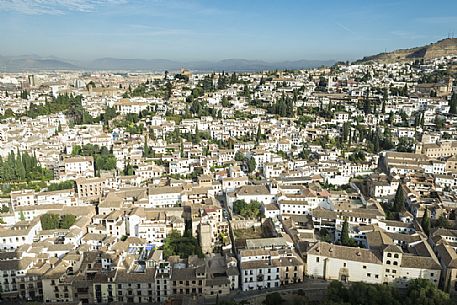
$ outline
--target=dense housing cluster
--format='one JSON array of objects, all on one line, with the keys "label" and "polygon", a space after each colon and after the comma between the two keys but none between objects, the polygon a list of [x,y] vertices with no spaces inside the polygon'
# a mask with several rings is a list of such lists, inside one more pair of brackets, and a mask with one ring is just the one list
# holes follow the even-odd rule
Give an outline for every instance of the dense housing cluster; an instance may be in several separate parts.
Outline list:
[{"label": "dense housing cluster", "polygon": [[193,73],[184,69],[176,73],[84,73],[80,72],[0,73],[0,294],[3,300],[34,300],[46,303],[107,303],[116,302],[141,303],[214,300],[259,290],[301,286],[319,279],[384,284],[406,289],[414,279],[425,279],[452,296],[457,294],[457,127],[456,58],[449,56],[430,60],[383,64],[374,62],[355,64],[343,63],[317,69],[250,73]]}]

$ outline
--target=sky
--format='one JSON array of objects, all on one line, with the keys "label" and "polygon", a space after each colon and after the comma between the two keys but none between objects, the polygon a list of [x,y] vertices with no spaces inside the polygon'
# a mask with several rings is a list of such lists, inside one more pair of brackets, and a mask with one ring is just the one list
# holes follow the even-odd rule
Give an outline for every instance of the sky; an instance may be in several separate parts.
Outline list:
[{"label": "sky", "polygon": [[457,0],[427,0],[319,0],[169,0],[0,0],[0,55],[26,55],[54,56],[66,59],[87,60],[105,57],[154,59],[158,58],[185,61],[239,58],[272,61],[307,59],[318,60],[351,60],[385,51],[424,45],[446,37],[454,32],[457,38]]}]

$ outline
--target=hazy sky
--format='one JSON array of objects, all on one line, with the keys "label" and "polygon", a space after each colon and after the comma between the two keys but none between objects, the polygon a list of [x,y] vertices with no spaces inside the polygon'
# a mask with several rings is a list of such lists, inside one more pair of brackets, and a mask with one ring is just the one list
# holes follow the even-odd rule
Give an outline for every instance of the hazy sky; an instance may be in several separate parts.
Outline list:
[{"label": "hazy sky", "polygon": [[455,31],[457,38],[457,0],[363,0],[359,1],[343,0],[328,1],[258,0],[52,0],[0,0],[0,55],[12,55],[35,54],[46,56],[52,55],[64,58],[87,59],[102,57],[141,58],[163,58],[177,60],[214,60],[230,58],[239,58],[269,60],[321,59],[349,60],[384,51],[421,45],[436,41]]}]

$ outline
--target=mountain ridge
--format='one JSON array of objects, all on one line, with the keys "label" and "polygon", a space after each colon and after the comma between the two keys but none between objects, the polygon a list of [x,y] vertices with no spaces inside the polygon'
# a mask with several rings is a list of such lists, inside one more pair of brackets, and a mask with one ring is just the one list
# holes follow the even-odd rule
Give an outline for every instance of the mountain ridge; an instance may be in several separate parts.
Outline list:
[{"label": "mountain ridge", "polygon": [[178,71],[182,68],[186,68],[195,71],[254,71],[284,69],[299,69],[333,65],[337,60],[308,60],[304,59],[291,61],[286,61],[270,62],[259,60],[240,59],[234,58],[215,61],[204,61],[206,60],[184,62],[165,59],[120,58],[110,57],[104,57],[85,62],[79,62],[66,59],[61,59],[54,56],[42,57],[35,54],[31,55],[7,56],[0,56],[0,71],[11,72],[47,70],[77,70],[92,71],[96,70],[113,71],[162,71],[167,70],[174,71]]},{"label": "mountain ridge", "polygon": [[364,57],[356,61],[356,63],[363,63],[371,61],[386,63],[397,61],[407,61],[415,59],[430,59],[437,58],[445,56],[453,55],[457,55],[457,38],[446,38],[430,44],[422,46],[404,49],[399,49],[389,52],[385,52],[369,56]]}]

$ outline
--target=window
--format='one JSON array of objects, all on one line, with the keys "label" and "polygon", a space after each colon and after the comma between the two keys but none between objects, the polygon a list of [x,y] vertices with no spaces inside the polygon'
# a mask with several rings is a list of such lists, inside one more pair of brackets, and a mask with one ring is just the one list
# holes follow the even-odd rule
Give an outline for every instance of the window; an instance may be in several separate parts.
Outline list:
[{"label": "window", "polygon": [[367,277],[371,277],[371,273],[367,273]]},{"label": "window", "polygon": [[316,257],[316,261],[318,264],[319,260],[319,257]]},{"label": "window", "polygon": [[365,265],[364,264],[363,269],[367,269],[367,266]]}]

